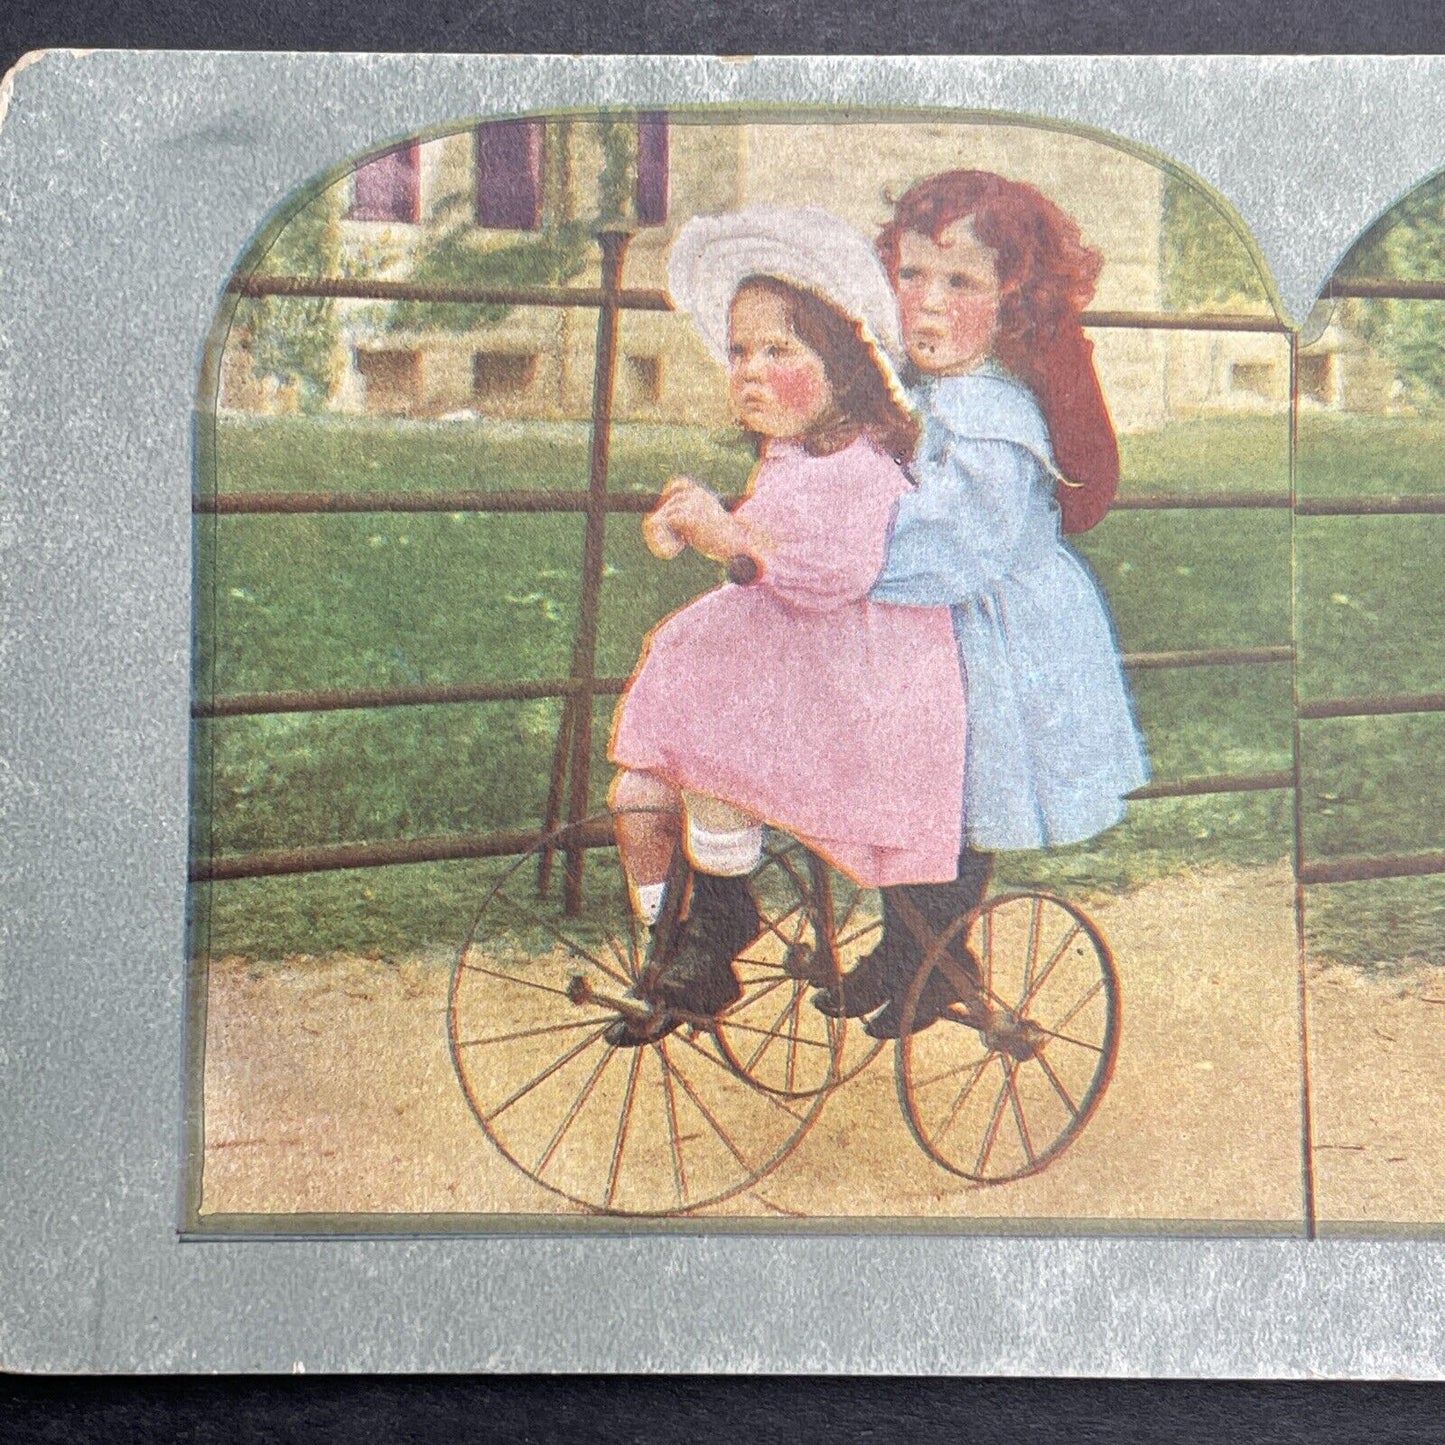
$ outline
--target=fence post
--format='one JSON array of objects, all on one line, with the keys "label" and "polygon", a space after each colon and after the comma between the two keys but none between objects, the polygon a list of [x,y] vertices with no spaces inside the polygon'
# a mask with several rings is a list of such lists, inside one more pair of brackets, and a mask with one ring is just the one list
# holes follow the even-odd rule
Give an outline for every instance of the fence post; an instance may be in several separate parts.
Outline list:
[{"label": "fence post", "polygon": [[[562,728],[568,734],[565,744],[559,736],[558,763],[568,754],[569,787],[567,813],[569,827],[587,815],[589,804],[598,618],[603,573],[610,446],[623,262],[631,232],[610,229],[597,234],[601,252],[601,289],[595,358],[588,487],[580,612],[570,674],[577,686],[564,713]],[[567,848],[564,907],[569,916],[580,912],[585,849]],[[554,775],[554,792],[560,781],[560,767]]]},{"label": "fence post", "polygon": [[1308,1007],[1306,905],[1303,870],[1305,855],[1305,825],[1300,684],[1300,601],[1302,580],[1300,575],[1297,542],[1297,521],[1299,510],[1300,331],[1289,331],[1289,474],[1291,505],[1291,566],[1290,589],[1291,634],[1295,653],[1291,668],[1292,733],[1292,869],[1294,885],[1294,918],[1297,961],[1297,1004],[1299,1024],[1301,1109],[1300,1142],[1302,1205],[1306,1238],[1317,1238],[1317,1215],[1312,1093]]},{"label": "fence post", "polygon": [[[570,747],[570,733],[575,696],[569,692],[563,704],[553,754],[548,794],[541,832],[543,839],[550,837],[558,828],[564,796]],[[539,899],[547,898],[550,885],[555,849],[544,844],[538,860],[537,890]]]}]

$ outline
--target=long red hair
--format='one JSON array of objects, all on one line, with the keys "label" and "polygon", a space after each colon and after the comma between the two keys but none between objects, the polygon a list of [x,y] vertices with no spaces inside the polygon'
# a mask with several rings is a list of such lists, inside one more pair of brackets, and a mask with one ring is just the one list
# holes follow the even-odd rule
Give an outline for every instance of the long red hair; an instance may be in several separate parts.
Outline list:
[{"label": "long red hair", "polygon": [[896,203],[893,218],[878,236],[878,252],[896,282],[900,236],[911,231],[936,242],[950,225],[968,218],[977,239],[995,253],[1002,295],[994,354],[999,363],[1033,391],[1047,423],[1058,467],[1071,484],[1056,489],[1065,532],[1083,532],[1103,518],[1117,490],[1120,468],[1117,440],[1094,366],[1092,344],[1082,332],[1081,314],[1093,296],[1105,258],[1084,242],[1077,222],[1033,186],[984,171],[956,170],[928,177],[912,186]]}]

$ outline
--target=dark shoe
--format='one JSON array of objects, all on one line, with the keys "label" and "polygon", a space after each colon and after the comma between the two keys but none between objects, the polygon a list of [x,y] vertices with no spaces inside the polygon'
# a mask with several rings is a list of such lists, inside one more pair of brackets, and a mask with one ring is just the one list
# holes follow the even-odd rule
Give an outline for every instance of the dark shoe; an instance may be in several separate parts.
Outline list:
[{"label": "dark shoe", "polygon": [[814,1007],[829,1018],[860,1017],[873,1012],[892,1000],[896,991],[906,988],[921,960],[915,947],[899,946],[886,939],[840,979],[839,986],[820,990],[812,999]]},{"label": "dark shoe", "polygon": [[873,1012],[907,989],[923,959],[923,949],[899,911],[897,893],[892,888],[881,891],[882,907],[882,932],[877,946],[840,980],[840,986],[822,989],[813,999],[814,1006],[827,1017],[859,1017]]},{"label": "dark shoe", "polygon": [[762,932],[762,921],[744,878],[695,873],[689,917],[681,927],[682,940],[658,979],[654,990],[659,1001],[671,1010],[694,1015],[714,1016],[742,997],[742,987],[732,967],[733,962]]},{"label": "dark shoe", "polygon": [[[875,955],[895,940],[903,940],[896,976],[883,980],[885,996],[877,1001],[889,1005],[864,1027],[872,1037],[898,1038],[901,1027],[901,1007],[928,945],[981,904],[992,870],[993,856],[965,847],[960,855],[957,878],[947,883],[899,886],[882,890],[884,913],[883,941]],[[916,1015],[914,1031],[934,1022],[957,999],[943,975],[935,970],[923,992]],[[842,993],[848,1016],[867,1014],[878,991],[870,988],[871,980],[865,975],[857,1005],[849,992],[850,977],[844,977]],[[969,950],[961,948],[961,937],[951,947],[976,982],[980,977],[977,961]],[[907,920],[910,916],[925,936],[918,937]]]},{"label": "dark shoe", "polygon": [[606,1029],[603,1036],[605,1042],[615,1048],[634,1048],[653,1043],[675,1030],[683,1022],[679,1017],[666,1010],[659,1010],[647,1021],[619,1018]]},{"label": "dark shoe", "polygon": [[[907,1031],[910,1035],[919,1032],[935,1023],[955,1004],[963,1001],[959,992],[940,969],[935,968],[930,973],[922,989]],[[903,1011],[908,989],[903,987],[881,1012],[863,1022],[864,1032],[877,1039],[897,1039],[904,1033]],[[977,975],[977,961],[970,952],[965,954],[965,969]]]}]

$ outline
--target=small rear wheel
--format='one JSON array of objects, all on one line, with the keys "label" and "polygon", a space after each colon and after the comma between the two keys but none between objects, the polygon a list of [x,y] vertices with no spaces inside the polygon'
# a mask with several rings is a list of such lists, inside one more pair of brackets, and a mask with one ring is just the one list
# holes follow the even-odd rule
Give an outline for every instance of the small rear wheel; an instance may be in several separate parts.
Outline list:
[{"label": "small rear wheel", "polygon": [[[1109,947],[1094,923],[1073,904],[1045,893],[1003,895],[953,923],[930,948],[904,1002],[905,1031],[898,1044],[896,1062],[899,1099],[909,1125],[922,1149],[946,1170],[980,1184],[1004,1183],[1038,1173],[1070,1146],[1095,1112],[1111,1075],[1118,1048],[1120,1009],[1118,978]],[[934,1022],[912,1033],[924,1013],[931,1018],[940,995],[955,999]],[[976,963],[965,961],[963,943]]]},{"label": "small rear wheel", "polygon": [[808,1004],[812,989],[835,984],[836,972],[821,923],[813,875],[817,862],[799,843],[783,835],[770,835],[762,861],[747,882],[763,926],[760,934],[732,964],[743,990],[742,998],[719,1014],[714,1031],[717,1050],[735,1072],[761,1089],[784,1098],[806,1099],[827,1091],[838,1082],[838,1064],[847,1030],[844,1022],[825,1018]]},{"label": "small rear wheel", "polygon": [[715,1033],[719,1051],[739,1073],[768,1091],[790,1098],[805,1098],[851,1079],[879,1053],[883,1044],[870,1038],[854,1019],[827,1017],[811,1005],[815,990],[844,991],[840,976],[875,944],[881,931],[881,903],[876,890],[863,889],[797,841],[775,833],[748,884],[765,926],[759,938],[734,962],[744,997],[719,1016]]}]

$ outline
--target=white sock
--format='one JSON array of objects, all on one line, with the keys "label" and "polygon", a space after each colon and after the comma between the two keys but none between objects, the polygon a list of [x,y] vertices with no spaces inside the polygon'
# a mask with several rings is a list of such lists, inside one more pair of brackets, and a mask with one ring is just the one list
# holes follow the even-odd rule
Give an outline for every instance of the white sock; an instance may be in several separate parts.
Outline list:
[{"label": "white sock", "polygon": [[687,849],[690,860],[699,871],[721,876],[747,876],[758,866],[762,852],[762,827],[759,823],[737,830],[715,831],[704,829],[689,818],[687,834]]},{"label": "white sock", "polygon": [[665,883],[637,884],[634,887],[637,913],[650,928],[655,923],[660,911],[665,890]]}]

